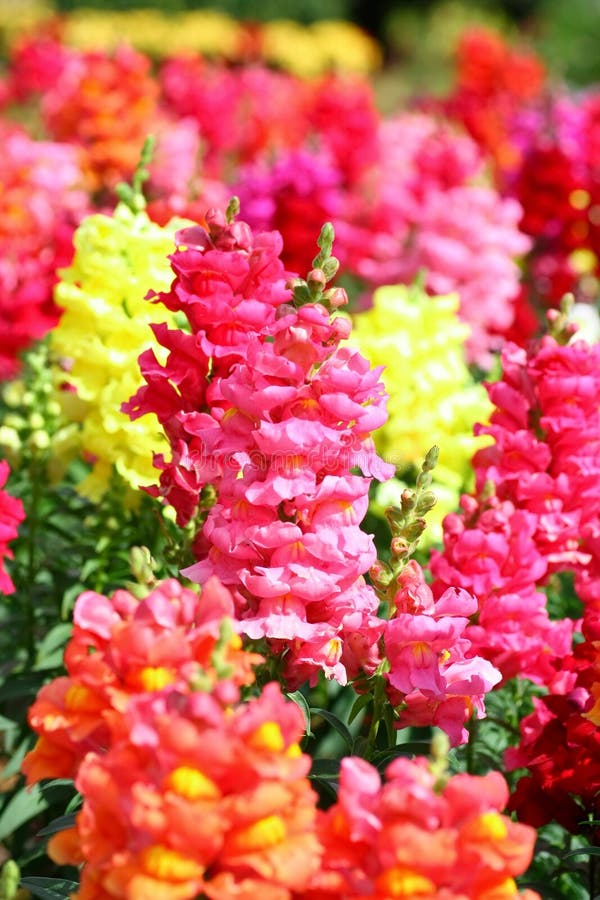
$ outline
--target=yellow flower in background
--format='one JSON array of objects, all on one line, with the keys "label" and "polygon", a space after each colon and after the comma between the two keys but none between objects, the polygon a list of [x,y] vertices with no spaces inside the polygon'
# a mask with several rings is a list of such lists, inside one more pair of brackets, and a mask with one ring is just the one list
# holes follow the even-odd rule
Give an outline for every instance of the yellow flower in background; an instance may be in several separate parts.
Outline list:
[{"label": "yellow flower in background", "polygon": [[261,40],[261,54],[265,61],[301,77],[311,77],[319,75],[323,69],[323,58],[321,49],[313,38],[308,28],[292,20],[281,19],[263,23],[260,30]]},{"label": "yellow flower in background", "polygon": [[157,346],[149,324],[164,322],[174,326],[174,317],[165,307],[143,299],[149,290],[166,290],[173,279],[167,255],[174,251],[174,234],[185,222],[173,221],[165,229],[153,223],[144,212],[133,213],[125,204],[120,204],[112,217],[100,214],[87,217],[74,234],[75,254],[71,267],[61,272],[61,280],[55,290],[55,301],[65,312],[50,338],[55,375],[56,393],[66,418],[79,423],[79,451],[93,462],[92,474],[79,486],[82,493],[97,500],[107,488],[114,468],[133,489],[155,479],[151,455],[168,449],[166,439],[155,416],[147,415],[133,422],[120,409],[122,403],[131,397],[142,383],[137,358],[146,348]]},{"label": "yellow flower in background", "polygon": [[54,5],[47,0],[20,0],[16,2],[0,2],[0,42],[5,49],[12,46],[13,42],[22,35],[33,31],[46,23],[50,23],[55,15]]},{"label": "yellow flower in background", "polygon": [[310,25],[304,25],[292,20],[278,19],[262,23],[253,23],[249,32],[247,23],[235,19],[223,12],[205,9],[167,14],[156,9],[118,10],[105,11],[82,8],[69,13],[63,20],[63,35],[66,43],[82,50],[113,50],[125,41],[136,49],[157,59],[192,52],[237,61],[244,58],[250,43],[258,55],[266,62],[304,78],[314,77],[331,70],[368,74],[378,69],[382,62],[381,50],[377,42],[358,26],[342,20],[323,20]]},{"label": "yellow flower in background", "polygon": [[244,33],[243,26],[228,15],[214,10],[198,10],[170,15],[154,9],[143,9],[105,12],[100,10],[83,9],[75,10],[65,18],[64,38],[67,43],[80,49],[112,50],[125,40],[138,50],[157,58],[191,51],[234,59],[239,55]]},{"label": "yellow flower in background", "polygon": [[310,31],[321,51],[324,63],[324,68],[332,68],[338,70],[367,75],[379,69],[382,65],[383,60],[381,48],[378,43],[363,30],[350,22],[339,20],[322,20],[314,23],[310,26]]},{"label": "yellow flower in background", "polygon": [[[475,451],[490,441],[487,436],[475,437],[472,432],[474,422],[487,422],[492,408],[483,385],[475,382],[465,362],[464,343],[470,328],[458,319],[458,295],[430,297],[417,285],[407,285],[380,287],[374,295],[372,308],[355,316],[352,340],[371,364],[385,366],[382,377],[389,395],[387,423],[374,434],[377,449],[387,461],[395,464],[400,478],[407,474],[413,464],[419,465],[430,447],[437,443],[440,449],[439,463],[433,473],[438,502],[427,518],[429,527],[424,537],[436,541],[441,535],[441,520],[445,514],[455,508],[471,473],[470,460]],[[398,482],[381,486],[381,496],[377,495],[374,511],[397,502]]]},{"label": "yellow flower in background", "polygon": [[331,70],[368,74],[380,67],[382,60],[380,48],[376,41],[356,25],[340,20],[323,20],[306,27],[291,20],[275,20],[263,24],[261,28],[262,42],[262,55],[266,61],[285,69],[300,77],[316,76]]}]

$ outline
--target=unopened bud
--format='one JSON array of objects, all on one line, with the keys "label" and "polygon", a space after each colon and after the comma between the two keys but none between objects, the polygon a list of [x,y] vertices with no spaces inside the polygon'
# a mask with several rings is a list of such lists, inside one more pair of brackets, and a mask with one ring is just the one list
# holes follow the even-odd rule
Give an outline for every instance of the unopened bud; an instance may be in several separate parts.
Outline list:
[{"label": "unopened bud", "polygon": [[332,256],[324,260],[322,264],[322,270],[327,281],[331,280],[336,274],[339,268],[339,260],[335,257]]},{"label": "unopened bud", "polygon": [[14,860],[10,859],[3,864],[0,874],[0,897],[4,900],[13,900],[17,896],[21,875],[19,867]]},{"label": "unopened bud", "polygon": [[401,508],[404,513],[411,511],[415,505],[415,492],[409,489],[403,489],[401,496]]},{"label": "unopened bud", "polygon": [[431,510],[435,505],[437,501],[436,495],[431,491],[426,491],[420,496],[416,505],[415,510],[418,515],[422,515]]},{"label": "unopened bud", "polygon": [[330,307],[333,309],[337,309],[348,304],[348,296],[346,290],[340,287],[336,287],[327,292],[326,297]]},{"label": "unopened bud", "polygon": [[390,546],[392,555],[399,558],[405,557],[409,551],[409,545],[407,541],[404,537],[397,536],[392,538]]},{"label": "unopened bud", "polygon": [[228,224],[231,224],[239,213],[240,209],[240,201],[238,197],[234,195],[231,198],[226,209],[225,217]]},{"label": "unopened bud", "polygon": [[369,576],[376,587],[385,588],[390,584],[393,577],[393,572],[387,564],[377,559],[369,571]]},{"label": "unopened bud", "polygon": [[425,529],[426,525],[425,521],[422,519],[416,519],[407,526],[404,532],[405,536],[408,541],[413,542],[419,539]]},{"label": "unopened bud", "polygon": [[327,281],[322,268],[314,268],[309,271],[306,280],[310,288],[325,288]]},{"label": "unopened bud", "polygon": [[430,471],[434,469],[437,464],[439,457],[439,446],[434,445],[427,453],[422,467],[423,471]]}]

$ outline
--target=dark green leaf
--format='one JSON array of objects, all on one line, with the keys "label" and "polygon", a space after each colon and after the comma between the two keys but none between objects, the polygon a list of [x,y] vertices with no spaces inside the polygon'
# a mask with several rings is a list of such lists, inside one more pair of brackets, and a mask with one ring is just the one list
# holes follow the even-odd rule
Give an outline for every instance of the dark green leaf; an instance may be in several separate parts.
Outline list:
[{"label": "dark green leaf", "polygon": [[600,847],[592,846],[587,847],[577,848],[563,854],[561,858],[564,860],[575,857],[580,856],[600,856]]},{"label": "dark green leaf", "polygon": [[370,693],[366,693],[358,696],[356,699],[349,714],[348,719],[350,725],[361,711],[372,702],[372,697]]},{"label": "dark green leaf", "polygon": [[346,725],[335,715],[329,711],[321,708],[310,708],[311,715],[320,717],[326,720],[336,731],[343,739],[350,751],[352,750],[353,742],[354,740],[352,735]]},{"label": "dark green leaf", "polygon": [[21,879],[21,886],[29,891],[32,895],[40,900],[68,900],[70,894],[76,891],[79,887],[78,883],[65,879],[61,879],[29,876]]},{"label": "dark green leaf", "polygon": [[72,632],[72,625],[69,623],[59,623],[46,634],[38,649],[35,668],[39,670],[56,667],[62,663],[64,647]]},{"label": "dark green leaf", "polygon": [[75,823],[75,814],[71,813],[71,814],[61,816],[55,819],[48,825],[37,832],[37,836],[42,837],[49,836],[72,827]]},{"label": "dark green leaf", "polygon": [[313,760],[309,777],[312,778],[324,777],[331,778],[336,778],[339,776],[340,762],[339,760],[330,758],[321,758]]}]

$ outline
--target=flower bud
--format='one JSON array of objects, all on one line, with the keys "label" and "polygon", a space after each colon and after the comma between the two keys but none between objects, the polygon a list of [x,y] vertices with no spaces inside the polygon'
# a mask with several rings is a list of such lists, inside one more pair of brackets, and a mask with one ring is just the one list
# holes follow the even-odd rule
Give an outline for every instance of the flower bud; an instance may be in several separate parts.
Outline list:
[{"label": "flower bud", "polygon": [[321,268],[314,268],[309,271],[306,279],[310,288],[325,288],[327,280],[323,271]]},{"label": "flower bud", "polygon": [[326,298],[327,298],[329,305],[332,309],[337,309],[348,304],[348,296],[344,288],[336,287],[327,292]]}]

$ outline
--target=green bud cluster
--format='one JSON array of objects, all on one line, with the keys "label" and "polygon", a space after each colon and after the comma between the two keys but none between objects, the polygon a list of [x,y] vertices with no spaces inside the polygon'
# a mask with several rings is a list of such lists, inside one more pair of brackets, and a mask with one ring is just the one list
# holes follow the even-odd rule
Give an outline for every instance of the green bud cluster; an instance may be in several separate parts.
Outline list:
[{"label": "green bud cluster", "polygon": [[370,571],[370,578],[382,600],[391,602],[396,591],[398,578],[417,548],[420,539],[426,527],[425,515],[432,509],[436,502],[435,494],[430,490],[432,482],[432,472],[436,465],[439,455],[439,448],[434,446],[427,453],[416,480],[416,489],[404,489],[401,494],[399,504],[388,508],[385,514],[391,530],[390,557],[389,563],[378,560]]},{"label": "green bud cluster", "polygon": [[131,184],[124,182],[119,183],[116,188],[116,193],[120,201],[127,205],[134,214],[143,211],[146,207],[146,200],[143,191],[143,186],[150,176],[150,172],[148,167],[152,159],[156,141],[154,137],[150,135],[145,139],[140,155],[140,159],[133,175]]},{"label": "green bud cluster", "polygon": [[6,383],[2,392],[3,417],[0,427],[0,454],[8,459],[12,466],[19,466],[35,457],[39,460],[47,460],[55,437],[64,425],[62,421],[60,405],[54,397],[47,341],[43,341],[32,348],[26,355],[22,379]]},{"label": "green bud cluster", "polygon": [[349,302],[345,290],[338,287],[327,288],[327,283],[336,275],[339,268],[339,260],[331,254],[335,235],[333,225],[329,223],[325,223],[322,228],[317,243],[320,251],[312,262],[312,267],[305,279],[295,278],[288,284],[293,293],[293,300],[295,308],[308,304],[320,303],[332,312]]}]

